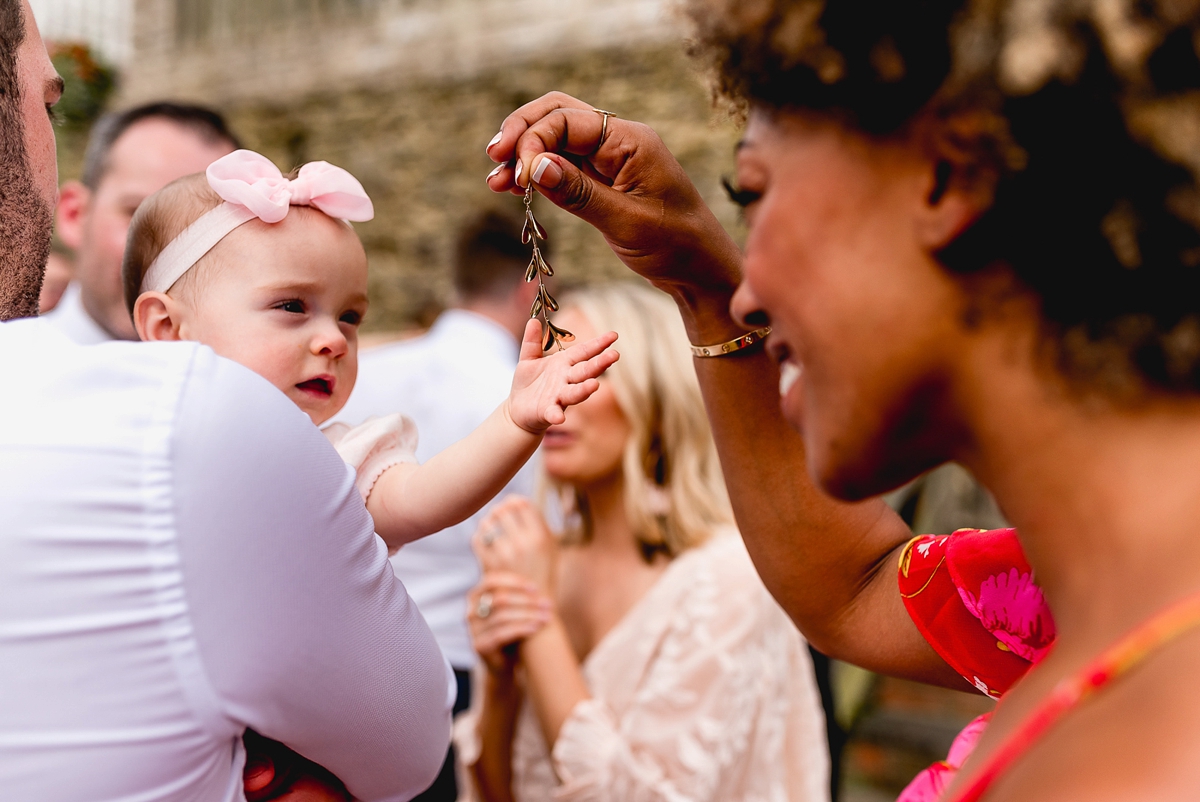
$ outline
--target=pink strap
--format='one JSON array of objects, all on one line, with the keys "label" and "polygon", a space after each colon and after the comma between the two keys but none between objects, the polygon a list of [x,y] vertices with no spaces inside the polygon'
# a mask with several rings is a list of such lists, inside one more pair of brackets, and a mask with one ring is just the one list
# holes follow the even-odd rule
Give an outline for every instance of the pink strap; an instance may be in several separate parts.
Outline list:
[{"label": "pink strap", "polygon": [[366,221],[374,218],[373,205],[361,184],[347,171],[323,161],[303,165],[295,179],[288,180],[269,159],[253,151],[238,150],[213,162],[205,172],[210,186],[225,202],[200,217],[168,244],[153,262],[143,278],[141,291],[166,292],[189,269],[222,239],[242,224],[256,218],[271,225],[283,221],[292,205],[311,206],[334,218],[352,221]]}]

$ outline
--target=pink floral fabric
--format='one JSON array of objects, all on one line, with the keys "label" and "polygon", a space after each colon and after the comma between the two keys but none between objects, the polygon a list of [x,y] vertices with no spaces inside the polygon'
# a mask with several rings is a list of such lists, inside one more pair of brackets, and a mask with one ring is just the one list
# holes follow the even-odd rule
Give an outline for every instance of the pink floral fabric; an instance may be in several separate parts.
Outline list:
[{"label": "pink floral fabric", "polygon": [[[960,530],[950,535],[924,535],[913,539],[903,551],[899,571],[900,591],[910,616],[928,642],[969,683],[988,696],[997,698],[1047,654],[1057,636],[1053,618],[1013,529],[994,530]],[[936,802],[976,745],[989,716],[975,719],[955,740],[947,759],[931,766],[916,777],[899,797],[898,802]]]}]

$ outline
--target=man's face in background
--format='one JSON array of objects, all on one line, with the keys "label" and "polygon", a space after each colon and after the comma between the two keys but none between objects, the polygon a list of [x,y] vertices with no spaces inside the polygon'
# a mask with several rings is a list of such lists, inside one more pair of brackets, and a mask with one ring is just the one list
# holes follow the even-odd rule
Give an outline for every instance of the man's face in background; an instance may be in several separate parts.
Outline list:
[{"label": "man's face in background", "polygon": [[132,124],[113,142],[94,190],[74,181],[63,185],[58,210],[58,232],[62,241],[76,252],[75,273],[84,307],[90,316],[113,337],[120,339],[137,339],[125,304],[121,280],[121,269],[129,225],[133,214],[144,199],[178,178],[203,171],[215,160],[233,150],[232,143],[210,140],[187,126],[163,117],[148,117]]}]

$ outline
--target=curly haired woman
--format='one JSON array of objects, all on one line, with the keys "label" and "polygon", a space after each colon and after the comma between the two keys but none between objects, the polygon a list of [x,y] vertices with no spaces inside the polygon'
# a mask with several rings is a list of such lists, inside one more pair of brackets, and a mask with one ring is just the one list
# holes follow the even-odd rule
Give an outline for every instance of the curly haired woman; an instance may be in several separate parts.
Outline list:
[{"label": "curly haired woman", "polygon": [[[748,109],[733,198],[745,205],[748,233],[743,256],[660,141],[647,127],[605,116],[567,95],[547,95],[510,115],[488,153],[503,166],[487,179],[495,192],[528,185],[599,228],[626,264],[675,296],[693,343],[727,355],[695,360],[739,527],[767,585],[818,649],[878,671],[954,687],[1006,691],[973,750],[956,750],[945,767],[946,800],[1191,799],[1200,781],[1200,690],[1190,679],[1200,665],[1200,175],[1200,10],[1195,2],[1112,0],[693,0],[694,51],[715,69],[718,90]],[[950,458],[964,463],[990,488],[1019,532],[967,532],[917,539],[875,496]],[[770,324],[766,348],[739,346],[738,335]]]}]

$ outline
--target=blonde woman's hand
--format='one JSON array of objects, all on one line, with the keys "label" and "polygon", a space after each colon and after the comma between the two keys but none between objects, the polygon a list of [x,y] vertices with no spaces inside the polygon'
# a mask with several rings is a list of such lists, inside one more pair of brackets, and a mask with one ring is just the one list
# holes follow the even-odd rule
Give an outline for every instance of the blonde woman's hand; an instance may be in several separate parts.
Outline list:
[{"label": "blonde woman's hand", "polygon": [[485,517],[473,539],[472,546],[485,572],[498,571],[512,573],[533,584],[546,597],[553,599],[558,550],[557,540],[550,531],[542,515],[526,497],[509,496],[497,504]]},{"label": "blonde woman's hand", "polygon": [[505,409],[510,420],[523,430],[539,435],[551,426],[565,421],[565,408],[583,402],[599,388],[598,379],[620,356],[609,347],[617,340],[616,332],[609,332],[582,343],[576,343],[565,349],[543,353],[541,324],[536,320],[530,320],[526,327],[509,397]]},{"label": "blonde woman's hand", "polygon": [[487,571],[477,586],[469,592],[467,599],[467,618],[474,648],[489,670],[496,675],[510,673],[514,668],[518,657],[517,650],[520,641],[537,633],[550,619],[552,612],[552,601],[540,592],[535,584],[515,574],[501,571]]}]

